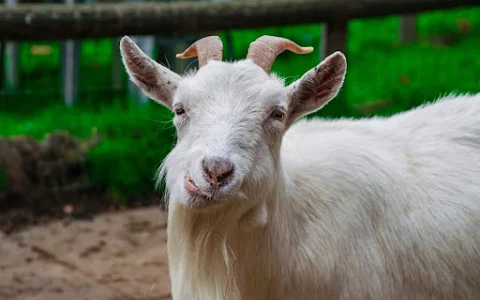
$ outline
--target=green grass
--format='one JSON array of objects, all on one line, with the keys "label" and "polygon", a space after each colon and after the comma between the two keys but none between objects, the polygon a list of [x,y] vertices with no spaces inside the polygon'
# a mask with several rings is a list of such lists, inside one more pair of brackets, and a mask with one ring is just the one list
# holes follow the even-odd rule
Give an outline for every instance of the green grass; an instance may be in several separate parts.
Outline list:
[{"label": "green grass", "polygon": [[[411,45],[401,45],[398,38],[399,17],[392,17],[369,20],[357,20],[349,23],[347,52],[348,70],[342,95],[349,104],[361,104],[386,99],[392,100],[393,104],[388,113],[404,110],[449,92],[474,92],[480,90],[480,57],[477,50],[480,46],[480,8],[429,13],[421,15],[418,19],[419,40]],[[244,57],[248,48],[248,42],[261,34],[271,34],[284,36],[304,45],[320,45],[319,25],[303,25],[291,27],[238,31],[234,32],[235,50],[235,57]],[[302,57],[285,51],[273,65],[273,70],[293,81],[318,63],[318,46],[313,53]],[[471,26],[470,32],[464,35],[459,33],[457,21],[467,19]],[[453,39],[452,44],[440,45],[439,41]]]},{"label": "green grass", "polygon": [[153,191],[153,181],[154,171],[162,159],[169,151],[175,139],[174,130],[170,121],[171,113],[158,104],[152,103],[144,107],[126,106],[100,106],[95,110],[83,108],[64,109],[62,106],[52,107],[28,118],[7,116],[9,114],[0,114],[2,123],[0,136],[14,136],[18,134],[27,134],[39,140],[43,139],[48,132],[59,129],[66,130],[73,134],[82,138],[88,138],[94,130],[106,135],[104,141],[89,152],[87,157],[89,174],[92,180],[100,186],[107,187],[111,193],[126,196],[138,194],[145,194]]},{"label": "green grass", "polygon": [[[107,90],[111,85],[111,67],[113,51],[119,51],[110,38],[94,41],[84,41],[82,47],[81,78],[80,87],[82,94],[78,106],[72,109],[63,108],[60,96],[61,76],[59,72],[58,43],[48,43],[54,45],[52,54],[42,57],[31,57],[29,48],[34,43],[24,43],[22,47],[21,64],[23,72],[21,92],[3,93],[0,103],[0,136],[26,134],[42,139],[46,133],[58,129],[65,129],[78,136],[87,137],[95,127],[102,133],[109,133],[105,141],[88,155],[90,175],[98,184],[109,188],[112,194],[128,195],[153,191],[153,178],[156,168],[171,148],[174,140],[174,131],[170,121],[171,113],[161,106],[152,102],[144,107],[135,106],[121,94],[113,94]],[[338,97],[317,115],[361,117],[355,106],[387,100],[392,104],[377,114],[390,114],[407,109],[451,92],[480,92],[480,57],[477,52],[480,47],[480,8],[424,13],[418,18],[419,40],[409,45],[402,45],[398,40],[398,17],[351,21],[349,25],[347,57],[348,69],[345,85]],[[272,34],[289,38],[303,45],[315,45],[315,51],[308,55],[297,55],[287,52],[281,53],[272,70],[285,77],[289,83],[298,78],[306,71],[318,64],[320,36],[321,29],[319,25],[303,25],[284,27],[233,31],[234,55],[236,59],[245,57],[250,41],[263,34]],[[470,25],[470,30],[462,35],[459,31],[458,22],[466,19]],[[126,81],[126,74],[122,68],[122,78]]]}]

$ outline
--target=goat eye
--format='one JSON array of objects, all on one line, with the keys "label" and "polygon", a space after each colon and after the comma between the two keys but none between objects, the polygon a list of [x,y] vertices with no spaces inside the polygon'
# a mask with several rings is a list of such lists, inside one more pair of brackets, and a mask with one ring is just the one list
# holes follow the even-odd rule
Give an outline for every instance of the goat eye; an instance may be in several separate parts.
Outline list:
[{"label": "goat eye", "polygon": [[283,120],[283,119],[285,115],[286,114],[282,111],[275,109],[277,110],[275,110],[271,113],[270,117],[276,120]]},{"label": "goat eye", "polygon": [[174,111],[176,115],[181,115],[185,113],[185,111],[183,107],[181,106],[177,106],[174,110]]}]

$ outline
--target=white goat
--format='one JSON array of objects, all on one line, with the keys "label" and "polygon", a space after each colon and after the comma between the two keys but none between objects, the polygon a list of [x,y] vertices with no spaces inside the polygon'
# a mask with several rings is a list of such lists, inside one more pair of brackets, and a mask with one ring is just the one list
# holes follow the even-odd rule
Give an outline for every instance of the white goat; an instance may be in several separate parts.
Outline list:
[{"label": "white goat", "polygon": [[340,52],[335,52],[288,87],[269,70],[277,55],[287,49],[299,54],[309,53],[312,49],[279,37],[263,36],[250,45],[247,59],[234,62],[222,62],[222,44],[220,38],[211,36],[198,40],[177,58],[199,57],[199,70],[195,73],[180,76],[149,58],[126,36],[121,41],[121,53],[130,78],[150,97],[176,112],[173,120],[179,140],[159,170],[159,178],[165,176],[169,199],[168,250],[172,295],[175,300],[218,300],[222,299],[267,300],[351,299],[360,300],[480,299],[480,95],[451,96],[391,117],[356,120],[295,120],[320,108],[335,97],[343,82],[346,70],[346,59]]}]

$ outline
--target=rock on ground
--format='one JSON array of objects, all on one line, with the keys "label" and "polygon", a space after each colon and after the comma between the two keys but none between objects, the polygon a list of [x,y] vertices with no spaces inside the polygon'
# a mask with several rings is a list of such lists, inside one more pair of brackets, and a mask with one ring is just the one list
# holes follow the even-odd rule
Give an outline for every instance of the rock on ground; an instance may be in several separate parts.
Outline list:
[{"label": "rock on ground", "polygon": [[10,235],[3,235],[0,231],[0,299],[20,300],[61,300],[65,299],[86,300],[132,300],[149,299],[153,300],[170,299],[168,271],[166,252],[166,213],[157,207],[130,210],[99,215],[90,221],[57,221],[36,227],[32,227]]}]

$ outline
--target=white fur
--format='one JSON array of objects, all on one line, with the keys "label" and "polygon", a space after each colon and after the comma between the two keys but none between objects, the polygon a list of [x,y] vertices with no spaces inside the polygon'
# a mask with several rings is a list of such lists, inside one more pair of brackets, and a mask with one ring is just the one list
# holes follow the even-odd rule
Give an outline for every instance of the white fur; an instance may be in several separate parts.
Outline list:
[{"label": "white fur", "polygon": [[[388,118],[324,120],[300,120],[292,124],[268,120],[267,108],[274,104],[292,108],[303,80],[319,79],[317,71],[287,87],[273,75],[269,76],[249,60],[231,63],[210,62],[196,73],[184,76],[179,83],[172,104],[181,103],[186,107],[188,117],[176,116],[174,120],[178,134],[178,143],[160,167],[160,176],[166,176],[169,201],[168,232],[168,251],[173,300],[227,300],[384,299],[406,300],[427,299],[480,299],[480,94],[445,97],[434,102]],[[188,172],[202,184],[199,159],[211,154],[231,157],[236,167],[236,185],[229,197],[208,207],[193,209],[183,184],[184,175]],[[335,96],[343,81],[344,70],[326,100],[315,105],[318,109]],[[329,63],[339,68],[343,62],[326,59],[318,68],[327,68]],[[304,110],[290,115],[303,115],[313,110],[301,104]]]}]

